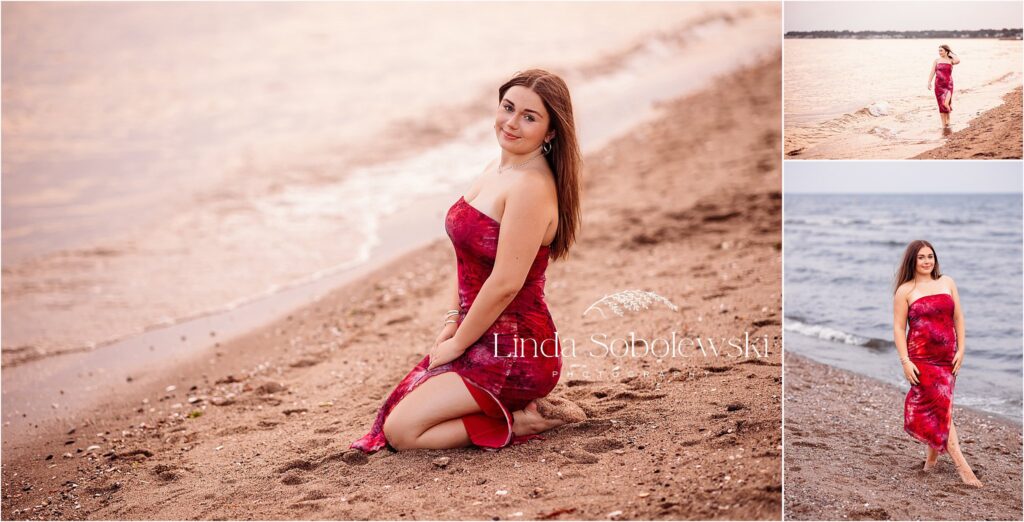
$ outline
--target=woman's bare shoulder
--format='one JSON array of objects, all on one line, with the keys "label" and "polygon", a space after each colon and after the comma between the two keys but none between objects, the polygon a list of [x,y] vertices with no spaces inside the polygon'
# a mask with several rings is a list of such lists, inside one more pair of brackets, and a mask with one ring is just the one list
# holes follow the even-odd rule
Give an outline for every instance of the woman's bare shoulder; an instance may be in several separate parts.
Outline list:
[{"label": "woman's bare shoulder", "polygon": [[550,202],[557,205],[557,188],[553,175],[549,169],[545,168],[532,168],[523,170],[515,183],[519,186],[520,194],[529,196],[543,202]]},{"label": "woman's bare shoulder", "polygon": [[895,297],[903,298],[906,299],[914,287],[914,281],[910,280],[900,284],[896,291]]}]

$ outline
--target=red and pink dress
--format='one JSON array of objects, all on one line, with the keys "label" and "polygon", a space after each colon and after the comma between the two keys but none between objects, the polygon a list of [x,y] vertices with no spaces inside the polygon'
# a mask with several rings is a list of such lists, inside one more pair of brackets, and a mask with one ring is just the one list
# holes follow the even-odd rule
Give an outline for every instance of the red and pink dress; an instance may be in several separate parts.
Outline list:
[{"label": "red and pink dress", "polygon": [[951,111],[945,109],[943,101],[946,96],[949,95],[949,107],[952,108],[953,81],[952,76],[952,64],[946,63],[937,63],[935,66],[935,77],[934,90],[940,113],[947,113]]},{"label": "red and pink dress", "polygon": [[905,411],[904,428],[907,433],[941,453],[945,451],[951,422],[952,400],[956,376],[952,372],[953,360],[957,350],[957,341],[954,323],[954,301],[951,295],[943,293],[924,296],[911,303],[908,311],[909,331],[907,337],[908,356],[919,371],[919,384],[911,386],[905,401]]},{"label": "red and pink dress", "polygon": [[[429,355],[425,356],[399,383],[383,403],[369,432],[350,446],[368,453],[375,452],[383,447],[394,450],[384,436],[383,425],[390,412],[407,394],[431,377],[447,372],[457,372],[482,411],[461,418],[473,444],[491,452],[511,444],[520,444],[533,439],[545,439],[540,435],[513,436],[513,412],[522,409],[531,401],[548,395],[558,382],[562,367],[561,348],[556,335],[556,329],[544,299],[545,270],[548,264],[550,247],[545,245],[539,248],[521,290],[486,332],[461,355],[452,361],[428,371]],[[460,307],[457,320],[461,324],[481,288],[493,269],[501,224],[460,198],[447,212],[445,228],[456,252]]]}]

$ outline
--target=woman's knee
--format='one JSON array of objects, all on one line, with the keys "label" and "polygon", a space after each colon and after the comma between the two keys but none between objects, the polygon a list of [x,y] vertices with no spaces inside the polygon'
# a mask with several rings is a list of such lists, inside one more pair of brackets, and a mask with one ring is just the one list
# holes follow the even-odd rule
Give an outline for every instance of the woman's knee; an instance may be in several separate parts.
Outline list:
[{"label": "woman's knee", "polygon": [[389,415],[385,420],[382,430],[387,441],[394,449],[401,450],[412,449],[418,434],[413,433],[412,427],[393,415]]}]

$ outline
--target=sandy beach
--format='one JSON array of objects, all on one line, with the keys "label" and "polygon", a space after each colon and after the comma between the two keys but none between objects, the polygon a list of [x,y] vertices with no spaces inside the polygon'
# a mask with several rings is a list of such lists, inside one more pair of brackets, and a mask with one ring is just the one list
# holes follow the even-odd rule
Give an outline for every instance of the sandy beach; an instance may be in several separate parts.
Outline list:
[{"label": "sandy beach", "polygon": [[1004,104],[984,112],[969,122],[968,127],[950,135],[943,146],[932,149],[914,157],[914,159],[1022,159],[1022,88],[1018,87],[1003,97]]},{"label": "sandy beach", "polygon": [[1020,520],[1022,515],[1021,448],[1021,426],[997,416],[954,405],[954,417],[964,455],[985,487],[979,490],[963,484],[948,456],[943,455],[931,473],[921,471],[926,448],[904,433],[902,419],[904,393],[892,385],[787,353],[785,358],[786,374],[785,477],[786,519],[805,520]]},{"label": "sandy beach", "polygon": [[[48,426],[17,440],[3,439],[4,519],[779,519],[781,515],[780,55],[715,83],[710,89],[663,104],[661,115],[585,159],[583,226],[570,260],[553,264],[547,272],[547,299],[561,336],[583,339],[598,331],[641,336],[744,337],[769,341],[759,357],[613,358],[566,357],[555,395],[573,400],[587,412],[589,420],[547,432],[544,439],[490,453],[475,449],[365,454],[347,447],[367,431],[383,398],[427,351],[454,277],[454,255],[446,239],[415,251],[291,315],[178,366],[155,369],[132,379],[134,393],[115,397],[75,421]],[[663,307],[607,320],[582,311],[602,296],[632,287],[656,292],[679,306],[677,313]]]}]

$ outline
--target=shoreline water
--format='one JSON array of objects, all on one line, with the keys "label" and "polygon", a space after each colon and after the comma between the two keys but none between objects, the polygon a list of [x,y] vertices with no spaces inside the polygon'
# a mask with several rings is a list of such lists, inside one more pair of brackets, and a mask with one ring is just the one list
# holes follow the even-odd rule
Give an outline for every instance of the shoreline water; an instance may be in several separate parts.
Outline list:
[{"label": "shoreline water", "polygon": [[[931,59],[922,54],[943,42],[938,40],[869,39],[865,40],[828,39],[786,40],[785,137],[784,149],[787,159],[907,159],[942,145],[949,132],[942,129],[933,92],[924,88]],[[952,132],[962,131],[973,117],[1002,104],[1004,95],[1021,86],[1021,43],[969,38],[949,42],[965,57],[953,76],[956,85]],[[1003,146],[985,141],[991,152],[998,152]],[[877,56],[887,56],[881,64]]]},{"label": "shoreline water", "polygon": [[[547,296],[561,334],[581,338],[594,329],[652,338],[681,327],[691,336],[768,335],[774,344],[768,357],[746,360],[566,359],[556,394],[580,403],[590,420],[545,434],[546,439],[488,454],[471,448],[452,451],[364,455],[347,447],[368,429],[381,399],[421,357],[436,331],[433,311],[442,310],[455,259],[444,239],[415,251],[275,323],[224,344],[218,352],[138,377],[132,392],[107,399],[101,407],[74,421],[67,419],[15,440],[4,438],[4,480],[18,491],[2,501],[5,518],[244,518],[516,518],[572,517],[679,518],[763,519],[780,517],[781,466],[780,167],[779,99],[780,74],[777,57],[721,79],[699,93],[665,103],[663,114],[585,158],[584,226],[570,260],[549,266]],[[596,299],[613,291],[643,286],[681,305],[677,313],[664,308],[622,318],[579,315]],[[584,379],[583,371],[598,372],[619,378]],[[601,484],[587,479],[596,473],[608,478]],[[429,499],[452,497],[451,505]]]},{"label": "shoreline water", "polygon": [[786,414],[785,435],[785,519],[790,520],[1020,520],[1022,513],[1021,450],[1022,444],[1021,425],[1001,417],[955,404],[953,416],[964,456],[984,485],[980,490],[963,485],[947,455],[942,455],[932,473],[921,472],[926,447],[903,432],[903,400],[905,393],[889,383],[823,364],[787,351],[785,355],[786,378],[785,387]]},{"label": "shoreline water", "polygon": [[[872,347],[850,344],[837,344],[835,340],[814,336],[810,336],[792,327],[791,320],[787,319],[785,323],[787,352],[824,364],[847,371],[897,387],[906,393],[905,382],[898,362],[894,345],[889,340],[886,347]],[[993,415],[1015,424],[1022,425],[1021,396],[1013,397],[1008,390],[1001,389],[989,396],[981,395],[982,390],[992,392],[989,383],[972,387],[961,382],[957,395],[958,404],[970,407],[987,415]],[[985,375],[977,368],[972,368],[968,375]]]},{"label": "shoreline water", "polygon": [[[1021,262],[1021,193],[997,194],[916,194],[909,199],[906,194],[787,194],[785,214],[786,270],[786,350],[818,361],[902,386],[904,381],[893,340],[892,319],[892,272],[909,238],[927,237],[943,256],[942,270],[956,279],[967,320],[967,357],[956,392],[960,402],[1020,420],[1022,403],[1021,330],[1018,323],[1024,308],[1020,291],[1021,272],[1013,267]],[[964,166],[954,162],[941,165],[955,170]],[[1004,164],[1007,175],[1013,177],[1013,165]]]},{"label": "shoreline water", "polygon": [[[97,346],[50,354],[27,351],[4,351],[3,419],[14,432],[32,425],[23,419],[59,419],[91,406],[100,394],[86,390],[126,390],[130,378],[146,371],[149,366],[170,360],[182,360],[223,345],[233,338],[300,307],[366,273],[377,265],[443,236],[443,228],[433,224],[442,221],[445,208],[458,196],[459,188],[449,181],[438,193],[420,196],[379,223],[377,234],[382,240],[367,246],[366,251],[346,266],[301,278],[282,289],[271,290],[254,299],[239,302],[225,310],[198,314]],[[758,53],[745,53],[710,64],[706,62],[719,55],[709,51],[709,36],[743,30],[751,21],[739,18],[720,28],[714,18],[692,22],[706,31],[702,37],[685,37],[679,44],[700,56],[658,74],[637,75],[629,71],[668,52],[647,40],[607,58],[598,80],[591,80],[574,93],[574,103],[581,109],[596,109],[581,114],[581,134],[587,134],[584,153],[594,153],[611,140],[661,115],[666,97],[699,89],[728,71],[743,67]],[[367,179],[381,179],[397,172],[439,171],[452,155],[476,158],[478,164],[486,163],[486,157],[472,151],[484,146],[467,147],[490,137],[487,122],[476,122],[449,136],[432,138],[433,148],[388,162],[376,157],[365,158],[383,163],[364,165]],[[691,81],[671,87],[669,80],[686,71]],[[461,171],[454,177],[460,180],[475,173]],[[670,35],[658,35],[653,41],[671,41]],[[626,106],[634,109],[628,117],[620,114]],[[5,326],[18,319],[16,313],[5,320]],[[757,38],[758,31],[749,31],[748,38]],[[95,306],[88,317],[96,316]],[[68,396],[68,390],[81,390]]]},{"label": "shoreline water", "polygon": [[[4,266],[4,369],[65,351],[85,352],[134,338],[148,331],[217,315],[228,315],[285,289],[346,270],[353,265],[376,261],[370,251],[381,240],[380,229],[391,212],[418,205],[416,199],[453,194],[493,156],[493,136],[481,108],[490,105],[492,94],[480,93],[480,97],[459,105],[432,108],[446,115],[443,125],[415,117],[400,118],[381,132],[294,158],[272,156],[267,162],[252,156],[230,169],[231,186],[209,191],[181,202],[181,216],[152,228],[149,223],[137,233],[23,263]],[[626,40],[628,45],[566,68],[564,74],[573,86],[582,143],[596,147],[656,115],[658,102],[704,88],[711,78],[744,66],[768,50],[764,20],[776,15],[772,8],[722,5],[703,14],[693,13],[675,30],[653,31]],[[751,49],[715,46],[721,40],[750,43]],[[5,190],[5,214],[8,209],[10,192]],[[243,265],[247,270],[224,269]]]},{"label": "shoreline water", "polygon": [[1022,129],[1022,87],[1018,87],[1004,95],[1002,104],[979,115],[969,121],[967,127],[948,136],[943,145],[914,156],[912,159],[1021,159],[1024,136]]}]

